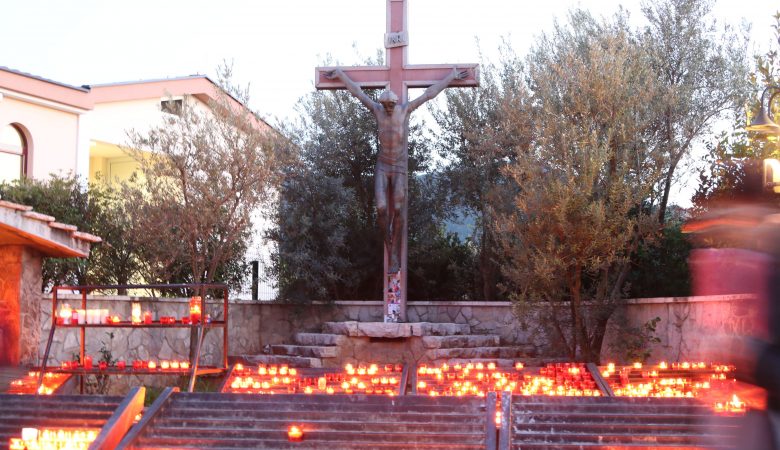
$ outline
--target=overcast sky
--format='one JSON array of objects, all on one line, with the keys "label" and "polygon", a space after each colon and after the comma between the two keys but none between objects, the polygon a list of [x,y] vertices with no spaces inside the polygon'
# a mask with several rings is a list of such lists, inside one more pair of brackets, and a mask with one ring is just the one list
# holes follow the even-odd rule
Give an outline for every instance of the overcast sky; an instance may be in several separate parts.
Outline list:
[{"label": "overcast sky", "polygon": [[[266,117],[290,115],[296,100],[313,88],[313,69],[328,53],[343,64],[356,64],[382,46],[385,23],[385,0],[222,0],[218,1],[138,0],[127,2],[104,1],[4,0],[0,30],[0,65],[75,85],[163,78],[194,74],[212,75],[223,59],[233,60],[237,81],[251,84],[251,107]],[[501,38],[508,36],[518,54],[524,54],[537,34],[549,29],[555,17],[563,18],[571,7],[582,6],[599,15],[612,15],[621,3],[630,13],[635,24],[642,23],[640,0],[602,0],[592,1],[554,0],[528,2],[520,0],[408,0],[410,46],[408,51],[410,64],[479,62],[476,38],[486,56],[494,57]],[[715,6],[714,16],[727,23],[738,24],[743,18],[752,24],[755,43],[766,50],[771,37],[771,16],[780,5],[770,0],[718,0]]]},{"label": "overcast sky", "polygon": [[[236,82],[252,86],[250,107],[271,121],[293,115],[295,102],[313,89],[314,69],[328,54],[344,65],[358,64],[382,47],[385,28],[385,0],[208,0],[138,0],[123,2],[100,0],[3,0],[0,31],[0,65],[74,85],[166,78],[195,74],[213,75],[221,60],[233,60]],[[641,0],[553,0],[529,2],[522,0],[408,0],[409,35],[409,64],[479,62],[479,48],[489,59],[495,60],[501,39],[508,38],[517,54],[524,55],[537,35],[551,28],[555,17],[564,20],[569,9],[580,6],[600,16],[612,16],[621,5],[630,12],[633,25],[642,25]],[[765,53],[772,43],[772,16],[780,7],[774,0],[717,0],[712,14],[719,22],[734,25],[752,23],[750,53]],[[677,202],[688,206],[691,187],[678,183]]]}]

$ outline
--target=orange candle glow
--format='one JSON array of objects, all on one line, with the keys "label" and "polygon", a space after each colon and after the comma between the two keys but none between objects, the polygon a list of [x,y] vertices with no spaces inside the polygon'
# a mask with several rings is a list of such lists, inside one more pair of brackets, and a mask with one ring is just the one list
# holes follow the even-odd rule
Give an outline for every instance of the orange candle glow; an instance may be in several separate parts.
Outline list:
[{"label": "orange candle glow", "polygon": [[291,425],[288,429],[288,437],[289,441],[293,442],[297,442],[302,440],[303,438],[303,432],[302,427],[294,425]]}]

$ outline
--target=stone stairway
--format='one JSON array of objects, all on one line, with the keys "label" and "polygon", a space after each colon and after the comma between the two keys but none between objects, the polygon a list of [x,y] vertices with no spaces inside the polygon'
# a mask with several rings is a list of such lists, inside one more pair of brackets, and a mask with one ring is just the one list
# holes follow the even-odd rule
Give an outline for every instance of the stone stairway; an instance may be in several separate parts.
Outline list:
[{"label": "stone stairway", "polygon": [[123,397],[105,396],[68,395],[47,396],[2,394],[0,398],[0,448],[6,448],[11,437],[19,438],[23,427],[32,427],[42,429],[82,428],[101,429],[122,402]]},{"label": "stone stairway", "polygon": [[[395,397],[356,395],[285,395],[203,394],[173,393],[149,419],[149,423],[137,432],[127,447],[136,449],[193,448],[357,449],[374,448],[419,449],[485,449],[487,429],[494,429],[485,408],[485,399],[474,399],[416,396]],[[291,443],[286,435],[289,425],[299,425],[304,431],[303,441]]]},{"label": "stone stairway", "polygon": [[511,448],[534,449],[560,449],[655,448],[736,448],[736,437],[738,433],[738,417],[715,417],[710,408],[692,399],[676,398],[572,397],[530,397],[514,396],[512,401]]},{"label": "stone stairway", "polygon": [[268,355],[244,355],[241,359],[250,364],[287,364],[294,367],[340,367],[349,362],[393,362],[439,364],[445,362],[495,362],[500,366],[512,366],[516,360],[525,360],[536,355],[533,346],[502,346],[498,335],[486,334],[472,334],[469,325],[452,323],[392,323],[347,321],[349,322],[327,322],[322,325],[322,333],[296,333],[294,344],[272,345]]}]

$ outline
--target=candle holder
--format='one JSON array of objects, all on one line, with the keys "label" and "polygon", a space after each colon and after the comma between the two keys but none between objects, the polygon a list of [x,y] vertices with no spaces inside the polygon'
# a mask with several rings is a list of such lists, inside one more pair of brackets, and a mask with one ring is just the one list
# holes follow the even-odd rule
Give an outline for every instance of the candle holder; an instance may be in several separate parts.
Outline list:
[{"label": "candle holder", "polygon": [[196,324],[200,322],[202,314],[201,304],[203,299],[199,296],[193,296],[189,302],[190,320],[192,324]]}]

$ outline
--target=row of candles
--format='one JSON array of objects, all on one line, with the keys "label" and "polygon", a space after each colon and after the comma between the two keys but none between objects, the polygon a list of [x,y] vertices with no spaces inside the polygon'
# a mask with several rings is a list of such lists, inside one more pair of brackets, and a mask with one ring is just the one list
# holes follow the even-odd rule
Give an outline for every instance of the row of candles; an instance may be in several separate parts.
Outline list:
[{"label": "row of candles", "polygon": [[525,367],[519,362],[515,364],[514,371],[505,371],[498,369],[494,363],[472,363],[449,365],[445,363],[437,367],[422,365],[417,369],[417,392],[424,395],[437,396],[485,396],[487,392],[505,391],[523,395],[543,395],[598,396],[602,394],[583,364],[575,363],[550,364],[539,369],[539,375],[519,372]]},{"label": "row of candles", "polygon": [[23,428],[21,432],[21,438],[11,438],[9,441],[9,450],[87,450],[92,442],[97,438],[98,430],[88,429],[49,429]]},{"label": "row of candles", "polygon": [[[683,361],[672,363],[663,362],[646,367],[639,363],[635,363],[630,366],[618,367],[611,363],[604,367],[600,368],[602,376],[609,382],[616,396],[635,397],[694,398],[702,397],[706,391],[727,391],[733,389],[733,380],[729,374],[735,370],[734,366],[730,365]],[[747,405],[734,394],[727,400],[714,403],[713,408],[717,413],[744,413]]]},{"label": "row of candles", "polygon": [[42,395],[51,395],[71,376],[68,374],[63,374],[48,372],[43,376],[43,382],[39,389],[38,384],[40,372],[34,371],[29,371],[25,377],[11,381],[8,391],[9,394],[35,394],[36,392]]},{"label": "row of candles", "polygon": [[[108,324],[116,324],[121,323],[121,318],[117,315],[111,315],[108,309],[75,309],[65,302],[62,306],[57,314],[56,319],[58,325]],[[189,302],[189,315],[182,317],[180,321],[184,324],[195,324],[199,323],[202,317],[201,304],[201,297],[192,297]],[[138,301],[131,304],[131,313],[130,322],[133,324],[149,324],[153,323],[153,313],[148,310],[141,312],[141,305]],[[158,323],[165,324],[174,324],[178,320],[173,316],[161,316]],[[206,322],[210,322],[210,315],[206,314]]]},{"label": "row of candles", "polygon": [[[191,364],[187,361],[169,360],[161,360],[159,363],[153,360],[133,360],[131,364],[132,369],[137,370],[145,369],[146,370],[189,370]],[[88,369],[93,369],[94,365],[93,358],[89,355],[85,355],[83,364],[80,364],[79,361],[63,361],[61,364],[61,369],[66,370],[73,370],[81,368]],[[123,359],[115,363],[114,367],[119,370],[126,370],[127,364]],[[107,370],[109,365],[107,361],[99,361],[97,367],[101,370]]]},{"label": "row of candles", "polygon": [[333,394],[352,394],[356,393],[386,395],[393,396],[399,393],[400,378],[399,373],[402,369],[401,365],[388,364],[381,367],[376,364],[361,365],[355,366],[347,364],[342,373],[335,373],[314,377],[302,377],[296,368],[290,368],[286,365],[260,365],[255,370],[238,364],[234,368],[224,390],[227,392],[272,394],[276,393]]}]

